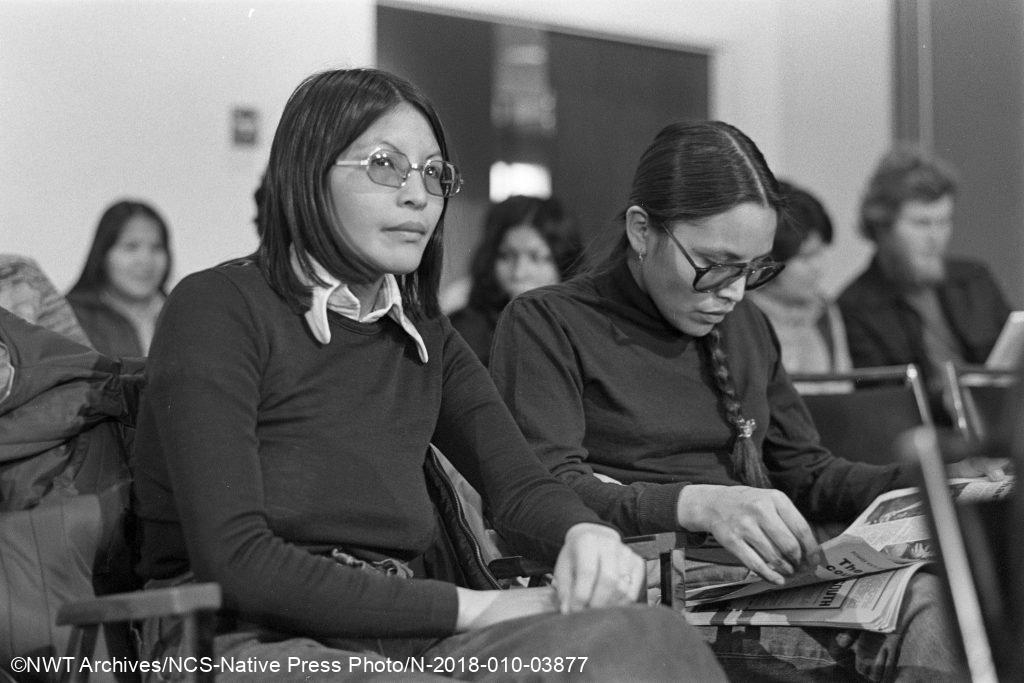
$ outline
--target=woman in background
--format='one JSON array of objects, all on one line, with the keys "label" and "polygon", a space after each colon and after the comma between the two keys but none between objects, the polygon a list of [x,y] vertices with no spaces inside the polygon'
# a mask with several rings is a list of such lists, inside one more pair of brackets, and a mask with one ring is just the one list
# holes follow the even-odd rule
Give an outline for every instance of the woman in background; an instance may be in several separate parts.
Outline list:
[{"label": "woman in background", "polygon": [[94,348],[105,355],[138,357],[147,355],[157,320],[166,296],[166,285],[172,265],[167,224],[154,208],[143,202],[123,200],[108,207],[100,219],[82,274],[66,296]]},{"label": "woman in background", "polygon": [[833,241],[833,228],[831,220],[822,204],[810,192],[780,180],[779,185],[785,203],[770,254],[771,258],[785,266],[778,276],[763,287],[750,293],[750,298],[769,318],[779,340],[783,365],[790,374],[819,374],[849,371],[852,366],[844,328],[838,308],[822,294],[822,261],[826,247]]},{"label": "woman in background", "polygon": [[486,219],[483,239],[474,257],[471,269],[472,285],[467,306],[451,315],[452,324],[466,340],[485,366],[488,362],[491,342],[498,318],[507,303],[520,294],[535,288],[560,282],[573,274],[581,254],[581,243],[574,223],[566,218],[559,202],[555,198],[546,199],[517,195],[491,206]]}]

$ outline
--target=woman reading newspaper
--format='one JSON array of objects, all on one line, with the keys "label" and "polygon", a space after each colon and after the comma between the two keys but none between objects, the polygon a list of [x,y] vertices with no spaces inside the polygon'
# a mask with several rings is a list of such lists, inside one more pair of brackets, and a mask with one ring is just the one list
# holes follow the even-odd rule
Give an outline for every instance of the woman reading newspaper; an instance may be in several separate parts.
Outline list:
[{"label": "woman reading newspaper", "polygon": [[[768,283],[782,267],[768,258],[779,214],[785,210],[775,178],[755,144],[735,127],[719,122],[672,124],[660,132],[640,160],[610,254],[591,272],[568,282],[528,292],[511,303],[499,324],[492,351],[491,374],[539,458],[605,519],[631,535],[683,529],[710,534],[737,559],[735,565],[691,562],[687,567],[687,581],[715,583],[753,573],[778,584],[818,559],[820,550],[811,522],[849,521],[882,491],[914,483],[898,466],[874,466],[840,460],[821,447],[809,415],[782,368],[777,341],[764,315],[743,298],[746,291]],[[704,628],[705,635],[730,677],[837,680],[845,677],[956,680],[961,673],[947,624],[939,612],[936,578],[921,572],[911,582],[895,635],[794,627]],[[974,466],[962,463],[954,474],[975,475]]]}]

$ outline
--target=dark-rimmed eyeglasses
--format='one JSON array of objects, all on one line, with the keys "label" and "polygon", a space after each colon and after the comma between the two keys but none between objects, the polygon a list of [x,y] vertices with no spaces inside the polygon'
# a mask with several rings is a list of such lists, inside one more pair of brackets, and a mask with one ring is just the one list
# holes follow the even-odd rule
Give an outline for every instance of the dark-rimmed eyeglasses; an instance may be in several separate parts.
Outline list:
[{"label": "dark-rimmed eyeglasses", "polygon": [[446,198],[454,196],[462,188],[463,180],[460,171],[453,163],[438,159],[431,159],[419,164],[412,163],[406,155],[395,150],[377,149],[361,160],[336,160],[334,166],[361,166],[366,168],[367,174],[371,181],[377,184],[394,188],[403,187],[412,171],[420,172],[426,190],[429,194]]},{"label": "dark-rimmed eyeglasses", "polygon": [[726,287],[741,278],[745,278],[747,290],[753,290],[766,284],[773,279],[784,269],[785,265],[766,256],[757,258],[746,262],[714,263],[709,266],[698,266],[685,248],[672,233],[668,227],[663,225],[662,228],[682,253],[694,270],[695,274],[692,284],[694,290],[703,293],[717,291]]}]

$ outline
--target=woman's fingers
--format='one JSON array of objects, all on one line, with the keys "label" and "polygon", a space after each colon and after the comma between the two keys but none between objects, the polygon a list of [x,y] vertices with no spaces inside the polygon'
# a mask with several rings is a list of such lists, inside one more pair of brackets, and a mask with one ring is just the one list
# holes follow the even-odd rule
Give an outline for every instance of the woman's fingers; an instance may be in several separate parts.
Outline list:
[{"label": "woman's fingers", "polygon": [[765,580],[777,585],[784,585],[786,577],[770,565],[761,554],[744,541],[739,540],[734,544],[729,544],[720,541],[724,547],[737,557],[743,565]]},{"label": "woman's fingers", "polygon": [[717,491],[696,491],[703,505],[704,530],[710,531],[722,545],[728,549],[750,569],[763,578],[777,584],[784,582],[785,577],[793,575],[799,568],[819,559],[820,549],[809,525],[789,499],[779,491],[741,487],[714,487]]},{"label": "woman's fingers", "polygon": [[821,553],[820,546],[809,524],[788,498],[785,499],[787,504],[778,508],[779,516],[791,535],[784,541],[786,546],[783,550],[784,554],[797,566],[802,564],[809,565],[819,564],[821,560]]},{"label": "woman's fingers", "polygon": [[563,613],[579,611],[588,608],[621,605],[635,600],[643,584],[645,573],[642,560],[621,542],[617,532],[599,525],[577,525],[567,534],[566,541],[555,568],[555,581]]}]

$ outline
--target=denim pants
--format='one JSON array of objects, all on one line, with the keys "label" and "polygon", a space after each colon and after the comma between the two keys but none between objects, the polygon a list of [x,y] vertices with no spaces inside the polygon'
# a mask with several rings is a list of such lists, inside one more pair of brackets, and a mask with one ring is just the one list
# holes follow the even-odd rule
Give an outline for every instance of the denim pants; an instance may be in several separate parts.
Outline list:
[{"label": "denim pants", "polygon": [[[478,630],[438,639],[332,639],[303,637],[249,624],[239,624],[235,630],[215,637],[213,661],[237,663],[243,670],[216,670],[217,682],[262,680],[283,681],[426,681],[446,679],[520,681],[727,681],[720,666],[698,632],[675,612],[664,607],[634,606],[591,610],[570,615],[546,614],[517,618]],[[180,623],[166,619],[155,619],[144,622],[139,655],[148,661],[175,656],[180,645]],[[175,676],[151,676],[147,680],[176,680]],[[253,670],[261,666],[263,674]]]},{"label": "denim pants", "polygon": [[[895,633],[883,634],[865,631],[815,627],[770,626],[698,627],[732,681],[863,681],[867,680],[926,681],[935,682],[968,680],[966,669],[955,643],[957,637],[944,604],[941,585],[937,577],[922,569],[913,577],[906,593]],[[686,561],[686,584],[691,587],[742,578],[748,571],[742,567]]]}]

